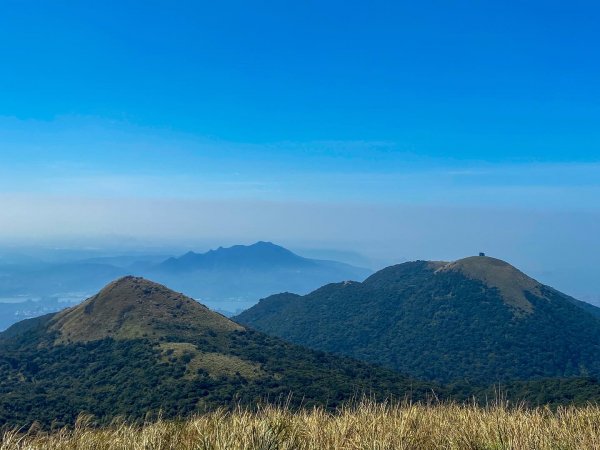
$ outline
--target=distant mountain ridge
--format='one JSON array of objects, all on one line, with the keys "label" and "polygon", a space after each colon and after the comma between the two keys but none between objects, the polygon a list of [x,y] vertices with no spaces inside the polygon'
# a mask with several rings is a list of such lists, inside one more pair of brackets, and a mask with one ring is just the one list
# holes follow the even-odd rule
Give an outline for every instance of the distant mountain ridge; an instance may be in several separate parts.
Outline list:
[{"label": "distant mountain ridge", "polygon": [[287,291],[306,293],[325,283],[353,279],[363,280],[372,271],[333,261],[327,261],[305,258],[273,243],[261,241],[251,245],[238,245],[228,248],[220,248],[203,253],[189,252],[179,257],[172,257],[157,255],[127,255],[95,257],[62,264],[39,263],[21,268],[13,266],[4,269],[0,278],[0,298],[23,295],[40,301],[29,303],[22,308],[0,303],[0,331],[24,317],[32,317],[56,310],[92,295],[112,280],[129,275],[145,277],[163,283],[216,309],[233,313],[250,307],[262,297],[276,292]]},{"label": "distant mountain ridge", "polygon": [[463,380],[484,383],[507,380],[528,380],[545,377],[600,376],[600,330],[599,309],[574,299],[534,280],[504,261],[483,256],[466,258],[452,263],[419,261],[388,267],[370,276],[363,283],[336,283],[327,285],[307,295],[280,294],[266,298],[234,319],[238,322],[262,331],[308,347],[350,356],[389,367],[417,377],[444,382]]},{"label": "distant mountain ridge", "polygon": [[260,241],[249,246],[237,245],[227,248],[220,247],[215,250],[210,250],[205,253],[199,253],[189,252],[178,258],[170,258],[159,265],[162,269],[174,271],[183,271],[225,269],[248,269],[267,268],[271,269],[275,267],[285,268],[314,267],[318,262],[300,256],[282,247],[269,242]]},{"label": "distant mountain ridge", "polygon": [[161,282],[198,299],[214,308],[229,310],[243,310],[255,304],[258,299],[276,292],[289,291],[301,293],[307,293],[326,283],[353,279],[362,280],[372,273],[369,269],[365,269],[334,261],[311,259],[300,256],[283,247],[269,242],[260,241],[251,245],[237,245],[227,248],[222,247],[203,253],[189,252],[179,257],[169,259],[137,274]]}]

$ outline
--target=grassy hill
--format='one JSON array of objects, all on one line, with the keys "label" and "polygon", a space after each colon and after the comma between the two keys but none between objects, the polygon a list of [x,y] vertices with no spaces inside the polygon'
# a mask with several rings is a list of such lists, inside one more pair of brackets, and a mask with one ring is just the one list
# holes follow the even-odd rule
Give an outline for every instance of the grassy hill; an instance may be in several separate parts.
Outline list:
[{"label": "grassy hill", "polygon": [[573,377],[598,376],[600,372],[600,322],[595,308],[571,298],[532,279],[504,261],[486,257],[471,257],[451,263],[419,261],[392,266],[377,272],[362,283],[346,282],[327,285],[305,296],[286,293],[268,297],[234,319],[238,322],[298,344],[379,364],[421,378],[445,382],[491,383],[510,380],[532,380],[550,377]]},{"label": "grassy hill", "polygon": [[0,335],[0,425],[23,426],[37,421],[46,427],[57,427],[73,423],[81,412],[93,414],[103,424],[120,415],[136,421],[160,413],[166,418],[214,409],[281,401],[291,395],[291,405],[321,405],[332,408],[360,393],[370,393],[376,398],[411,396],[415,399],[425,399],[438,386],[417,381],[385,369],[303,348],[243,327],[212,311],[195,301],[155,283],[140,278],[126,277],[110,284],[95,296],[74,308],[17,324]]},{"label": "grassy hill", "polygon": [[198,331],[218,335],[224,335],[236,331],[242,331],[243,327],[212,311],[195,301],[158,284],[130,276],[109,284],[96,295],[79,305],[56,314],[49,329],[58,333],[58,343],[86,342],[109,338],[120,340],[143,338],[157,339],[164,338],[171,333],[176,334],[178,338],[192,339]]}]

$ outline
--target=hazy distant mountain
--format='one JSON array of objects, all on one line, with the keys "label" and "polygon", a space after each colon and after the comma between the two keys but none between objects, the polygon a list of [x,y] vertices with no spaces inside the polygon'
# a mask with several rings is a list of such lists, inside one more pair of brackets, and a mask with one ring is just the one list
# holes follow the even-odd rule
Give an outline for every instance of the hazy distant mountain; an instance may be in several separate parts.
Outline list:
[{"label": "hazy distant mountain", "polygon": [[318,262],[301,257],[282,247],[269,242],[261,241],[249,246],[237,245],[227,248],[220,247],[216,250],[211,250],[202,254],[190,252],[178,258],[170,258],[159,266],[164,270],[168,270],[180,273],[199,270],[248,269],[253,270],[260,269],[285,268],[299,269],[316,266]]},{"label": "hazy distant mountain", "polygon": [[292,404],[335,406],[361,392],[367,392],[380,398],[390,395],[401,397],[409,393],[415,399],[424,398],[435,386],[430,383],[421,383],[390,371],[352,360],[305,349],[245,328],[212,311],[195,301],[155,283],[140,278],[126,277],[110,284],[97,294],[80,305],[60,312],[16,324],[0,336],[0,424],[26,425],[39,420],[43,425],[72,423],[81,411],[93,414],[103,423],[118,415],[140,420],[150,413],[171,417],[218,407],[232,407],[239,403],[253,405],[261,401],[278,401],[293,393]]},{"label": "hazy distant mountain", "polygon": [[[300,293],[307,293],[325,283],[351,279],[363,279],[370,274],[369,270],[331,261],[314,260],[301,257],[279,246],[264,241],[251,245],[217,249],[201,254],[190,252],[178,258],[170,258],[166,256],[141,254],[87,257],[76,261],[47,263],[36,259],[29,260],[23,257],[7,259],[5,265],[0,264],[0,331],[19,320],[55,311],[91,296],[109,282],[116,278],[128,275],[144,276],[169,285],[221,311],[238,312],[251,306],[260,298],[273,293],[288,290]],[[19,305],[12,304],[20,299],[23,303]]]},{"label": "hazy distant mountain", "polygon": [[268,297],[234,319],[239,322],[284,339],[313,348],[347,355],[386,366],[418,377],[442,381],[466,379],[479,382],[493,382],[499,380],[573,376],[600,375],[600,330],[599,309],[574,299],[539,283],[505,262],[490,257],[473,257],[450,263],[418,261],[389,267],[374,274],[362,283],[348,282],[327,285],[305,296],[286,293]]},{"label": "hazy distant mountain", "polygon": [[260,298],[276,292],[289,291],[300,293],[307,293],[326,283],[348,280],[361,280],[370,274],[370,270],[356,267],[338,262],[304,258],[282,247],[269,242],[258,242],[248,246],[238,245],[228,248],[220,248],[200,254],[191,252],[177,258],[171,258],[139,274],[159,281],[196,298],[215,308],[233,311],[250,307]]}]

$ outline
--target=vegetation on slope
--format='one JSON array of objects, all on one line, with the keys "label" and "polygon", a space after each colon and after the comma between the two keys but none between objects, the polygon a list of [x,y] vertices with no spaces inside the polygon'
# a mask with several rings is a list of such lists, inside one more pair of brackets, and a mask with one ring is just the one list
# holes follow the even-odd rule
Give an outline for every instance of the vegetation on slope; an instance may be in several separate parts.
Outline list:
[{"label": "vegetation on slope", "polygon": [[[368,393],[378,400],[409,397],[413,400],[425,400],[433,398],[463,400],[475,398],[480,402],[495,396],[497,388],[461,383],[443,387],[433,383],[416,381],[389,370],[346,358],[303,348],[243,327],[191,300],[164,287],[139,278],[128,277],[111,284],[83,304],[60,313],[22,322],[0,335],[0,426],[29,426],[36,422],[44,429],[54,429],[74,423],[80,412],[93,415],[95,424],[107,424],[116,417],[124,417],[132,424],[159,415],[172,418],[241,405],[254,407],[288,398],[291,406],[334,408],[362,393]],[[507,384],[504,388],[508,397],[526,400],[528,405],[549,404],[584,404],[588,401],[600,401],[600,386],[595,379],[548,380]],[[292,303],[296,296],[288,296]]]},{"label": "vegetation on slope", "polygon": [[368,392],[380,399],[390,396],[424,399],[438,388],[430,383],[418,382],[385,369],[303,348],[263,334],[245,329],[199,304],[161,286],[142,279],[129,277],[112,284],[81,305],[56,315],[22,323],[0,336],[0,425],[27,426],[36,421],[44,427],[58,427],[72,423],[81,412],[93,414],[102,424],[122,415],[135,421],[160,412],[167,418],[239,404],[250,405],[279,400],[292,394],[291,404],[336,406],[358,394]]},{"label": "vegetation on slope", "polygon": [[128,276],[109,284],[96,295],[79,305],[56,314],[49,330],[56,330],[59,336],[58,343],[87,342],[107,338],[119,340],[142,338],[156,339],[174,333],[180,338],[192,338],[200,330],[205,333],[211,332],[215,336],[243,330],[241,326],[214,312],[192,299],[158,284],[139,278]]},{"label": "vegetation on slope", "polygon": [[257,411],[241,410],[227,411],[221,410],[182,421],[159,420],[139,425],[120,423],[101,429],[93,428],[83,417],[74,429],[63,429],[52,434],[5,432],[0,447],[4,450],[63,450],[91,448],[98,450],[139,449],[157,450],[178,449],[245,450],[249,449],[340,450],[364,448],[383,449],[492,449],[543,450],[558,449],[571,450],[600,448],[600,435],[597,425],[600,421],[600,409],[597,405],[578,408],[562,408],[555,411],[545,408],[530,410],[518,407],[511,408],[504,404],[482,407],[471,405],[443,404],[431,405],[413,404],[395,405],[364,402],[352,407],[346,407],[332,413],[321,408],[296,411],[283,407],[269,407]]},{"label": "vegetation on slope", "polygon": [[416,377],[443,382],[460,381],[483,384],[511,380],[527,380],[550,377],[600,376],[600,320],[569,297],[534,281],[506,263],[488,257],[476,257],[446,265],[422,261],[392,266],[376,273],[362,283],[348,282],[327,285],[306,296],[283,294],[270,297],[235,318],[238,322],[286,340],[320,350],[342,354],[388,367]]}]

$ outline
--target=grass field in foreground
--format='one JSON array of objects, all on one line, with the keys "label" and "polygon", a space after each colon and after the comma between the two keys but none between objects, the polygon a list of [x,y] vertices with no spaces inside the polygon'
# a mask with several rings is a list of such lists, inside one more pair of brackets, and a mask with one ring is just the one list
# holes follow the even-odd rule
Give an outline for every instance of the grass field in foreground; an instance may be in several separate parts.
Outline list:
[{"label": "grass field in foreground", "polygon": [[48,434],[8,432],[3,434],[0,450],[25,449],[75,449],[79,450],[106,449],[206,449],[225,450],[248,449],[274,450],[293,449],[319,450],[328,449],[470,449],[600,449],[600,405],[553,410],[546,408],[531,409],[501,405],[486,407],[471,405],[444,404],[431,406],[414,404],[396,405],[363,402],[354,406],[344,408],[333,414],[318,409],[307,411],[291,411],[283,407],[267,407],[257,412],[240,410],[232,413],[220,411],[179,421],[159,421],[138,426],[118,422],[107,428],[94,429],[85,418],[80,419],[76,427]]}]

